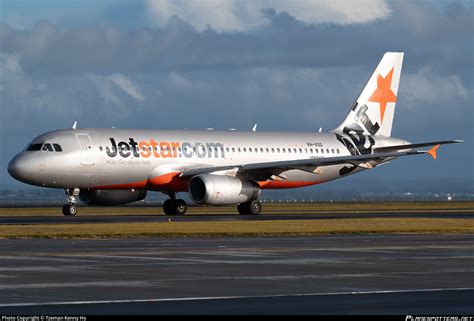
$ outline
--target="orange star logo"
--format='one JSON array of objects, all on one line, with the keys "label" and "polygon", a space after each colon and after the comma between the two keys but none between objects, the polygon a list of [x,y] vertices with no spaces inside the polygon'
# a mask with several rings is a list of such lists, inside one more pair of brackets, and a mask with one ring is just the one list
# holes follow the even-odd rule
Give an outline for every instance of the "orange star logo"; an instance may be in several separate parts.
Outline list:
[{"label": "orange star logo", "polygon": [[367,101],[374,102],[378,102],[380,105],[380,111],[381,123],[383,122],[384,114],[385,114],[386,106],[388,102],[396,102],[396,96],[391,89],[392,77],[394,68],[393,67],[384,79],[379,73],[377,79],[377,88],[370,97]]}]

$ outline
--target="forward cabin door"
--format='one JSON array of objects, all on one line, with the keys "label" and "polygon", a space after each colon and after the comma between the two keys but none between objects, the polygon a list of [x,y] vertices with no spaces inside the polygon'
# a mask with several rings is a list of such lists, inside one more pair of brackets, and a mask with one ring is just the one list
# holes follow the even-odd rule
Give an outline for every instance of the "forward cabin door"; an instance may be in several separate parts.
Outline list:
[{"label": "forward cabin door", "polygon": [[88,166],[94,165],[95,163],[94,150],[92,146],[91,137],[87,134],[76,134],[76,137],[78,141],[81,148],[81,165]]}]

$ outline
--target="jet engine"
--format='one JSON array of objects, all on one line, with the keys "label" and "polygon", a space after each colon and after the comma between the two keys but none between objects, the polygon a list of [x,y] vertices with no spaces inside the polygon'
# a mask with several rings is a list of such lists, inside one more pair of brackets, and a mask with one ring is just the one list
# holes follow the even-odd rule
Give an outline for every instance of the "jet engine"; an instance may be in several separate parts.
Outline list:
[{"label": "jet engine", "polygon": [[230,205],[243,203],[258,198],[261,190],[258,184],[254,182],[236,177],[223,175],[202,174],[195,176],[190,180],[189,187],[189,193],[193,201],[198,204],[221,205]]},{"label": "jet engine", "polygon": [[143,200],[147,195],[147,191],[138,189],[136,190],[80,190],[79,197],[82,202],[89,205],[101,205],[105,206],[114,205],[121,205],[129,203]]}]

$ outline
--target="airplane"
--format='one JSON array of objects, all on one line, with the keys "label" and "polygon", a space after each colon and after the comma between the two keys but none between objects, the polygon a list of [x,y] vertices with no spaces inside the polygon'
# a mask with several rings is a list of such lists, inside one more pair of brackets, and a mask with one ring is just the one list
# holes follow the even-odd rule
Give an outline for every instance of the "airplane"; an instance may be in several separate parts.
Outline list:
[{"label": "airplane", "polygon": [[47,132],[36,137],[8,163],[8,172],[13,178],[28,184],[50,188],[64,188],[68,201],[63,207],[63,215],[76,216],[78,198],[84,203],[90,205],[119,205],[144,200],[149,190],[166,193],[170,197],[163,204],[163,212],[168,215],[184,215],[187,210],[187,203],[175,195],[180,192],[188,192],[192,201],[199,205],[236,205],[240,215],[259,215],[263,209],[260,197],[262,189],[281,189],[302,187],[319,184],[374,168],[402,156],[429,154],[436,160],[438,147],[443,144],[460,143],[461,139],[413,144],[405,140],[391,137],[391,133],[403,60],[404,52],[386,52],[372,74],[344,120],[338,127],[328,132],[258,132],[255,125],[252,131],[181,130],[107,129],[77,128],[77,123],[71,128]]}]

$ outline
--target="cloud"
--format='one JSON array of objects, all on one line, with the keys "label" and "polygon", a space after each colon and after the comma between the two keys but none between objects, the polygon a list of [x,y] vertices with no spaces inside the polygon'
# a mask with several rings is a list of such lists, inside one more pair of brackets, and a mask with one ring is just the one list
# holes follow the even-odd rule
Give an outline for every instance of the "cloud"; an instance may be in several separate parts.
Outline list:
[{"label": "cloud", "polygon": [[403,93],[406,95],[407,100],[417,103],[436,103],[440,102],[447,103],[454,99],[467,101],[469,96],[468,91],[459,76],[455,75],[451,75],[441,76],[431,72],[429,69],[422,69],[415,73],[407,74],[403,76],[404,87],[405,89]]},{"label": "cloud", "polygon": [[[466,30],[472,29],[473,6],[441,11],[418,3],[392,3],[391,16],[364,24],[315,24],[307,23],[287,13],[268,10],[263,13],[268,24],[253,32],[217,32],[211,29],[197,31],[183,18],[173,17],[165,26],[155,28],[121,29],[108,25],[89,27],[67,28],[42,21],[27,30],[18,30],[0,22],[0,52],[17,56],[25,72],[46,77],[75,75],[89,73],[108,75],[120,73],[128,77],[130,73],[173,71],[182,72],[193,70],[226,70],[265,67],[319,68],[326,67],[363,65],[372,67],[375,61],[387,50],[405,51],[407,60],[418,68],[429,65],[432,70],[445,74],[456,73],[465,81],[471,77],[468,71],[474,66],[472,40]],[[418,27],[419,22],[415,17],[422,17],[430,27]]]},{"label": "cloud", "polygon": [[[181,13],[154,27],[122,28],[104,23],[72,27],[40,20],[25,30],[0,22],[0,149],[8,152],[0,156],[0,166],[4,168],[14,152],[35,135],[55,128],[68,127],[77,119],[82,126],[92,127],[179,128],[235,128],[249,131],[255,122],[259,122],[259,130],[305,130],[315,132],[321,126],[326,130],[336,127],[345,115],[372,70],[385,51],[406,51],[399,93],[393,135],[415,141],[457,138],[467,139],[471,136],[473,113],[471,103],[474,97],[474,51],[472,40],[473,7],[468,5],[452,5],[435,8],[428,2],[390,2],[387,15],[379,8],[373,19],[349,15],[358,11],[353,2],[314,2],[325,9],[315,10],[304,9],[305,1],[286,1],[287,9],[277,0],[273,9],[260,10],[265,1],[247,2],[228,2],[222,9],[222,15],[234,15],[238,20],[229,19],[229,29],[207,28],[204,21],[215,11],[207,1],[210,12],[202,16],[203,21],[195,22]],[[454,159],[460,168],[446,174],[462,176],[467,164],[473,164],[473,154],[465,153]],[[182,6],[185,1],[175,1],[168,5]],[[345,7],[328,13],[330,6]],[[111,13],[120,20],[118,12]],[[318,13],[328,19],[317,18]],[[27,129],[24,124],[35,124]]]},{"label": "cloud", "polygon": [[0,54],[0,66],[2,73],[2,74],[8,72],[15,72],[22,73],[21,67],[19,63],[18,55],[17,55]]},{"label": "cloud", "polygon": [[157,25],[164,27],[172,16],[178,16],[189,23],[198,30],[206,30],[209,26],[218,31],[247,31],[259,28],[269,23],[260,10],[271,8],[279,12],[285,12],[308,24],[315,23],[336,23],[341,24],[366,23],[378,19],[386,18],[390,13],[390,7],[385,1],[373,0],[345,1],[339,0],[302,0],[296,1],[278,0],[158,0],[147,0],[151,15]]},{"label": "cloud", "polygon": [[118,73],[110,75],[109,77],[110,81],[125,92],[136,100],[138,101],[142,101],[146,98],[143,95],[132,82],[128,79],[122,74]]},{"label": "cloud", "polygon": [[92,106],[91,111],[106,116],[112,120],[118,120],[125,119],[131,115],[134,111],[139,111],[143,105],[145,97],[135,84],[122,74],[116,73],[108,76],[104,76],[96,74],[90,74],[84,79],[80,85],[83,89],[88,88],[90,83],[94,86],[96,90],[88,94],[94,97],[98,95],[101,99]]}]

